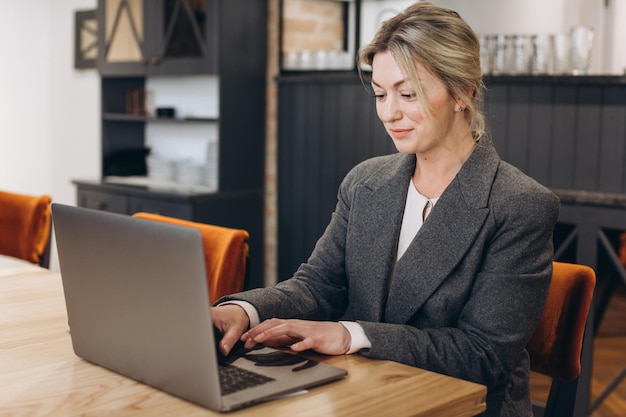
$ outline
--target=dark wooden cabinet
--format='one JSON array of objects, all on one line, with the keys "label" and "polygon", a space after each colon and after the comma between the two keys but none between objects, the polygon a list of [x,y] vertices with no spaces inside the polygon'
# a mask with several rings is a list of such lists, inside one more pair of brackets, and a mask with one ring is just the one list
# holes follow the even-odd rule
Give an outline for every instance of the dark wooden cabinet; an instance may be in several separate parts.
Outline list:
[{"label": "dark wooden cabinet", "polygon": [[[183,60],[174,66],[164,65],[158,75],[162,77],[187,75],[191,76],[213,74],[219,79],[219,115],[215,118],[184,120],[159,119],[141,114],[129,114],[127,106],[128,91],[145,89],[147,79],[157,74],[135,74],[125,66],[129,62],[119,62],[109,65],[100,61],[102,100],[102,158],[103,176],[114,175],[145,175],[144,156],[146,125],[156,123],[168,123],[217,125],[219,132],[219,190],[245,189],[263,187],[264,181],[265,125],[265,99],[267,35],[267,6],[265,0],[214,0],[200,2],[207,5],[207,10],[215,10],[217,15],[206,18],[215,23],[212,32],[215,37],[210,44],[211,54],[215,56],[214,71],[200,70],[194,65]],[[142,4],[141,0],[119,0],[112,4]],[[98,13],[102,20],[106,1],[101,0]],[[101,35],[100,42],[108,34],[106,29]],[[120,10],[127,10],[130,6],[120,6]],[[181,4],[189,1],[178,0]]]},{"label": "dark wooden cabinet", "polygon": [[131,215],[137,212],[149,212],[203,223],[216,224],[221,226],[245,229],[250,235],[249,246],[250,244],[249,261],[250,274],[246,283],[246,288],[253,288],[263,286],[263,211],[263,190],[228,191],[215,193],[198,193],[184,189],[166,190],[147,187],[132,187],[124,185],[93,180],[75,180],[74,183],[77,187],[77,200],[79,206]]},{"label": "dark wooden cabinet", "polygon": [[99,0],[98,5],[99,27],[105,29],[99,39],[98,68],[103,75],[146,75],[216,73],[218,69],[218,50],[220,13],[219,0]]},{"label": "dark wooden cabinet", "polygon": [[[101,29],[98,67],[101,77],[101,126],[102,176],[96,180],[75,180],[78,205],[125,214],[146,211],[189,220],[249,230],[250,236],[250,271],[246,288],[263,286],[264,204],[266,46],[267,40],[267,5],[265,0],[99,0],[97,12]],[[177,136],[185,137],[185,129],[192,127],[202,132],[210,130],[217,132],[218,190],[182,186],[169,188],[123,184],[118,177],[143,176],[147,174],[146,157],[148,153],[147,131],[163,125]],[[159,118],[150,113],[129,111],[127,100],[131,91],[144,91],[153,77],[164,79],[188,80],[212,76],[217,82],[217,116]]]},{"label": "dark wooden cabinet", "polygon": [[78,189],[77,200],[79,206],[99,210],[103,210],[121,214],[129,214],[128,202],[128,198],[123,195],[108,192],[100,187],[85,187],[80,183],[78,183]]}]

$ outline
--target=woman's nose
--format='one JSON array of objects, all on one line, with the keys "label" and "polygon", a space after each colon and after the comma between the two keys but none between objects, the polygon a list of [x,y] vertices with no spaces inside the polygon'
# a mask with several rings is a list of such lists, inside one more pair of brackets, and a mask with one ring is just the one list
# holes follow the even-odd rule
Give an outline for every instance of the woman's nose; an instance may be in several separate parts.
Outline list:
[{"label": "woman's nose", "polygon": [[378,102],[379,110],[379,117],[381,121],[386,122],[396,120],[402,117],[402,114],[398,105],[397,101],[392,97],[388,96],[384,102]]}]

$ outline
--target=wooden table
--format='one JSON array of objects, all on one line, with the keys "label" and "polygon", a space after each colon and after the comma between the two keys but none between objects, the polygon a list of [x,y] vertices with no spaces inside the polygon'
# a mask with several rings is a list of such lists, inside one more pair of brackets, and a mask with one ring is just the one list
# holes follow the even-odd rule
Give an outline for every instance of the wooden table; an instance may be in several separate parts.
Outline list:
[{"label": "wooden table", "polygon": [[[60,274],[36,267],[12,270],[10,274],[2,274],[0,262],[0,415],[4,417],[23,416],[117,416],[184,416],[188,417],[224,415],[205,409],[84,361],[73,353],[68,328]],[[388,361],[369,360],[357,354],[333,357],[318,356],[325,362],[347,369],[349,374],[345,379],[314,388],[303,394],[284,398],[226,414],[233,417],[246,416],[395,416],[473,416],[485,410],[486,387],[480,385]]]}]

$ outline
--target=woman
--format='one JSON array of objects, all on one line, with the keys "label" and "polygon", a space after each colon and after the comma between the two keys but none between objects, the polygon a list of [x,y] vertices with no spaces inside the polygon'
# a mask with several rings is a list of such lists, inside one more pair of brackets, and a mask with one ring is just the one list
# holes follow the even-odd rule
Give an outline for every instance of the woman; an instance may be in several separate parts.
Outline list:
[{"label": "woman", "polygon": [[360,64],[372,65],[371,84],[378,114],[399,153],[367,160],[352,169],[340,186],[337,205],[330,222],[307,262],[300,266],[293,277],[271,288],[257,289],[227,297],[211,310],[217,327],[222,333],[221,348],[226,354],[239,338],[250,348],[258,343],[273,346],[289,346],[295,351],[310,349],[330,355],[358,352],[366,357],[388,359],[487,385],[487,416],[532,416],[529,388],[529,359],[525,347],[541,315],[550,281],[553,251],[552,236],[560,205],[554,194],[507,163],[501,161],[487,136],[480,108],[483,90],[478,41],[470,27],[455,12],[420,1],[383,24],[371,44],[360,51]]}]

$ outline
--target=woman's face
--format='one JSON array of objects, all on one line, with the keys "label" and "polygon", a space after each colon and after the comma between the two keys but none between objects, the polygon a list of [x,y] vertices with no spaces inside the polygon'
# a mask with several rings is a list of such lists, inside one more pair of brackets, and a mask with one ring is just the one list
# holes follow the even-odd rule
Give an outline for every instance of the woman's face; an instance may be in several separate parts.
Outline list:
[{"label": "woman's face", "polygon": [[464,118],[462,113],[455,113],[455,107],[456,103],[441,80],[425,70],[423,66],[417,65],[416,71],[426,102],[430,109],[431,117],[429,117],[407,76],[403,72],[390,52],[381,52],[374,56],[372,66],[372,86],[376,100],[376,107],[378,116],[383,123],[386,130],[393,140],[398,151],[402,153],[424,154],[435,150],[443,146],[446,141],[455,138],[455,132],[462,127],[459,125]]}]

